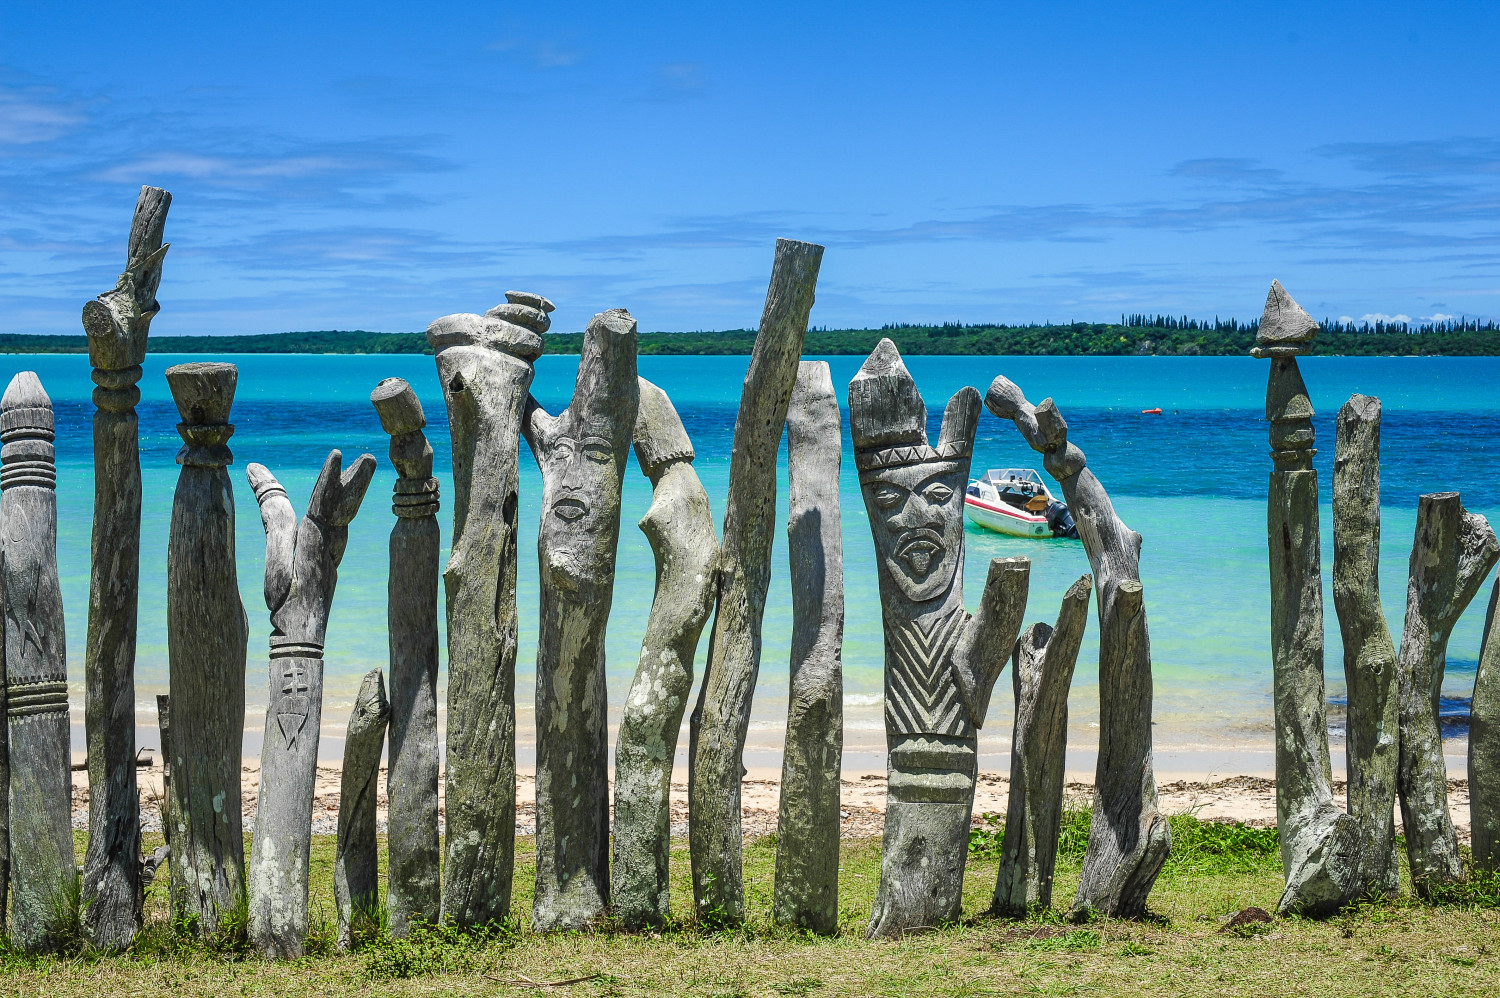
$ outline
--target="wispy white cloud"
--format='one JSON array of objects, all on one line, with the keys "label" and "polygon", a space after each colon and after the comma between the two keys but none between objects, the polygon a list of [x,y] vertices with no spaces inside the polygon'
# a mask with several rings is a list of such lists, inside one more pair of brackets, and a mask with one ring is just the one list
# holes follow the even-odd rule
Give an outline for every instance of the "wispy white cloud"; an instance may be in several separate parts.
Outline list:
[{"label": "wispy white cloud", "polygon": [[569,68],[580,64],[583,60],[583,54],[576,50],[564,48],[553,42],[545,40],[512,38],[493,42],[485,47],[489,51],[509,55],[537,69],[543,70]]},{"label": "wispy white cloud", "polygon": [[10,87],[0,84],[0,145],[27,145],[52,141],[73,131],[84,119],[81,110],[70,102],[63,100],[53,89],[42,87]]},{"label": "wispy white cloud", "polygon": [[663,63],[655,69],[647,97],[650,102],[667,103],[695,99],[706,95],[708,86],[705,68],[701,63],[689,61]]}]

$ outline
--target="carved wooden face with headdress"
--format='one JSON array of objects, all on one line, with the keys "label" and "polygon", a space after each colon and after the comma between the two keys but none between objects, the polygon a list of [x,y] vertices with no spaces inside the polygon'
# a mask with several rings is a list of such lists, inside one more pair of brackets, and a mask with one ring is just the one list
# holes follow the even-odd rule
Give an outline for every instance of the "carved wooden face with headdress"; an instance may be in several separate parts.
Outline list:
[{"label": "carved wooden face with headdress", "polygon": [[926,431],[926,408],[893,343],[882,340],[850,385],[850,406],[857,467],[877,550],[886,576],[907,600],[922,603],[948,594],[963,563],[963,500],[980,400],[973,388],[964,389],[949,402],[937,447],[929,446]]}]

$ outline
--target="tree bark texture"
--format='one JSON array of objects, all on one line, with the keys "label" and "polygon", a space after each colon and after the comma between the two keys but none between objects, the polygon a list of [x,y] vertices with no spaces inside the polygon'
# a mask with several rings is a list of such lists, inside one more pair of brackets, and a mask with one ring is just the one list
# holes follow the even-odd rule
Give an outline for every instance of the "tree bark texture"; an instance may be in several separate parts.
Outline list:
[{"label": "tree bark texture", "polygon": [[1399,888],[1393,818],[1399,750],[1398,699],[1396,692],[1396,653],[1379,597],[1380,497],[1379,451],[1381,406],[1378,398],[1355,394],[1338,412],[1333,478],[1334,551],[1333,592],[1342,637],[1347,694],[1346,740],[1348,809],[1360,833],[1356,895],[1394,895]]},{"label": "tree bark texture", "polygon": [[334,882],[338,919],[338,945],[348,951],[357,937],[369,936],[378,929],[378,851],[376,835],[376,810],[379,768],[390,712],[383,676],[378,668],[365,675],[347,729],[341,777]]},{"label": "tree bark texture", "polygon": [[134,678],[139,570],[141,491],[137,405],[149,324],[160,308],[156,298],[164,258],[163,230],[171,198],[167,191],[147,186],[140,191],[128,243],[126,267],[115,288],[84,305],[83,318],[93,370],[95,485],[89,612],[85,650],[85,721],[88,745],[90,800],[89,836],[82,877],[83,927],[93,946],[113,951],[129,945],[141,923],[139,802],[135,769],[135,701]]},{"label": "tree bark texture", "polygon": [[1411,877],[1416,891],[1425,897],[1432,888],[1463,877],[1463,865],[1447,801],[1447,776],[1438,718],[1437,701],[1445,667],[1447,645],[1453,627],[1500,557],[1500,545],[1485,518],[1465,510],[1456,491],[1421,495],[1409,572],[1405,624],[1397,662],[1400,720],[1399,799]]},{"label": "tree bark texture", "polygon": [[566,411],[553,418],[530,399],[523,429],[543,477],[542,514],[538,537],[540,620],[536,666],[536,754],[537,868],[532,924],[537,931],[586,928],[606,912],[609,896],[609,822],[608,727],[605,638],[613,591],[623,475],[638,410],[635,320],[622,308],[597,314],[585,330],[573,398]]},{"label": "tree bark texture", "polygon": [[971,617],[963,605],[964,500],[980,406],[978,392],[966,387],[949,400],[936,446],[928,445],[926,407],[893,342],[883,338],[849,385],[849,404],[856,465],[877,554],[885,646],[884,691],[889,773],[880,883],[867,936],[887,937],[952,921],[961,916],[963,880],[977,771],[977,732],[985,718],[992,689],[1012,650],[1024,615],[1029,578],[1028,558],[993,559],[978,612]]},{"label": "tree bark texture", "polygon": [[841,654],[844,618],[843,564],[839,490],[842,443],[841,417],[827,362],[802,361],[787,413],[789,489],[788,547],[793,608],[793,619],[787,724],[778,815],[778,834],[772,917],[775,922],[825,934],[837,933],[843,719]]},{"label": "tree bark texture", "polygon": [[716,607],[704,677],[690,727],[689,821],[691,861],[696,908],[700,918],[719,923],[737,923],[744,918],[741,807],[744,746],[761,654],[761,631],[775,531],[777,453],[796,376],[824,247],[814,244],[778,238],[767,298],[743,389],[735,430],[723,527]]},{"label": "tree bark texture", "polygon": [[341,451],[333,450],[326,459],[300,524],[283,487],[265,466],[251,463],[246,475],[260,507],[266,535],[265,601],[271,616],[269,696],[261,760],[261,778],[250,864],[248,933],[251,943],[266,957],[296,958],[303,954],[306,934],[311,825],[321,716],[326,628],[350,524],[358,510],[377,464],[371,454],[362,455],[344,472]]},{"label": "tree bark texture", "polygon": [[390,438],[390,458],[399,475],[394,488],[392,512],[397,516],[389,541],[388,607],[390,698],[388,781],[388,917],[390,933],[397,938],[407,935],[413,921],[435,924],[440,917],[441,891],[438,791],[439,759],[436,694],[438,663],[437,597],[441,547],[438,481],[432,476],[433,450],[424,433],[425,415],[416,394],[402,378],[383,380],[370,397]]},{"label": "tree bark texture", "polygon": [[162,779],[162,796],[158,801],[164,845],[158,847],[146,862],[150,875],[149,879],[145,868],[142,872],[143,887],[148,886],[165,864],[169,886],[172,881],[171,846],[171,832],[172,822],[169,805],[171,773],[170,769],[171,749],[170,694],[158,694],[156,698],[160,748],[163,768]]},{"label": "tree bark texture", "polygon": [[460,926],[479,926],[509,917],[514,858],[516,777],[514,676],[517,644],[515,589],[519,441],[523,411],[553,304],[537,295],[509,291],[506,302],[483,315],[457,314],[437,319],[428,329],[449,415],[454,485],[454,529],[450,557],[445,573],[448,655],[447,724],[445,792],[446,850],[443,872],[442,919]]},{"label": "tree bark texture", "polygon": [[1152,685],[1150,645],[1138,566],[1142,537],[1120,521],[1102,484],[1087,466],[1084,453],[1067,439],[1067,424],[1050,398],[1034,408],[1016,385],[997,376],[986,393],[985,404],[998,417],[1013,420],[1030,446],[1044,455],[1044,467],[1061,486],[1094,574],[1100,630],[1100,739],[1090,835],[1074,912],[1076,917],[1095,913],[1115,917],[1139,917],[1171,845],[1166,817],[1159,810],[1152,763]]},{"label": "tree bark texture", "polygon": [[217,932],[221,919],[245,901],[244,854],[241,809],[241,773],[248,624],[237,584],[234,504],[227,467],[234,460],[227,444],[235,428],[228,422],[237,381],[237,368],[225,363],[192,363],[170,367],[165,374],[183,422],[176,428],[185,441],[176,458],[182,469],[175,489],[168,550],[167,610],[170,684],[173,712],[169,791],[173,918],[209,938]]},{"label": "tree bark texture", "polygon": [[1086,625],[1093,580],[1085,574],[1065,594],[1055,628],[1038,621],[1020,635],[1013,654],[1015,721],[1012,741],[1010,787],[1001,863],[991,911],[1010,917],[1024,917],[1032,908],[1050,908],[1063,802],[1068,716],[1067,698]]},{"label": "tree bark texture", "polygon": [[1500,870],[1500,636],[1495,629],[1496,610],[1500,603],[1500,580],[1496,581],[1488,607],[1471,706],[1468,758],[1468,769],[1472,838],[1472,856],[1476,869],[1492,873]]},{"label": "tree bark texture", "polygon": [[669,916],[670,793],[673,764],[681,722],[692,684],[694,658],[701,633],[713,608],[719,550],[709,500],[692,466],[693,447],[669,398],[658,386],[640,378],[634,445],[638,463],[653,485],[652,504],[639,524],[652,547],[656,569],[655,592],[636,673],[624,704],[616,745],[611,905],[613,916],[629,927],[664,924]]},{"label": "tree bark texture", "polygon": [[77,872],[71,827],[71,768],[64,621],[56,554],[57,513],[53,407],[36,374],[25,370],[14,377],[0,399],[0,536],[3,542],[4,649],[9,763],[9,829],[11,849],[11,944],[22,953],[54,949],[76,902]]}]

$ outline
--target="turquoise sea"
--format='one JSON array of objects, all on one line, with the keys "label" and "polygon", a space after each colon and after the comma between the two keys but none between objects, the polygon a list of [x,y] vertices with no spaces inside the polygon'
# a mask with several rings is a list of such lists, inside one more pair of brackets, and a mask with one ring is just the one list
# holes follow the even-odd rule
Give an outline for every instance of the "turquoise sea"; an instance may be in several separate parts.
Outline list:
[{"label": "turquoise sea", "polygon": [[[1124,520],[1145,536],[1142,564],[1154,657],[1156,738],[1160,768],[1244,772],[1270,769],[1271,719],[1265,500],[1269,462],[1263,409],[1266,365],[1248,358],[911,357],[906,360],[927,402],[934,428],[951,393],[1004,373],[1037,401],[1052,395]],[[240,585],[251,624],[246,752],[255,753],[264,716],[268,619],[261,593],[264,542],[257,507],[242,475],[251,460],[268,465],[284,482],[300,514],[327,450],[375,453],[381,468],[351,531],[328,631],[324,755],[337,759],[342,726],[363,673],[387,662],[385,620],[390,488],[395,476],[368,392],[383,378],[398,375],[413,383],[426,409],[446,505],[450,497],[447,418],[431,357],[245,355],[220,357],[240,365],[239,387],[233,411]],[[1330,475],[1335,411],[1355,391],[1384,400],[1382,589],[1392,633],[1399,633],[1417,496],[1427,491],[1461,490],[1467,507],[1493,518],[1500,513],[1500,358],[1308,358],[1302,368],[1315,405],[1324,503],[1325,575],[1331,570]],[[1,375],[35,369],[53,398],[57,416],[59,549],[74,697],[75,749],[82,750],[83,642],[87,609],[92,482],[90,371],[86,356],[7,356]],[[179,437],[163,370],[192,356],[150,355],[140,388],[144,505],[137,684],[141,745],[156,745],[154,694],[166,691],[165,556]],[[882,638],[872,545],[849,451],[846,413],[842,480],[846,605],[844,657],[848,745],[852,754],[876,767],[881,754]],[[671,395],[698,450],[696,468],[721,516],[745,357],[641,357],[639,370]],[[650,504],[650,485],[632,466],[626,484],[615,596],[608,637],[610,697],[617,710],[633,673],[654,589],[650,548],[634,524]],[[1023,554],[1033,561],[1028,620],[1052,620],[1066,586],[1089,568],[1078,542],[1005,539],[969,526],[966,598],[976,604],[990,557]],[[790,611],[784,535],[778,538],[749,754],[750,765],[773,765],[784,722]],[[541,480],[523,442],[518,700],[531,703],[537,591],[534,540]],[[1097,738],[1096,646],[1092,625],[1073,686],[1070,768],[1087,772]],[[1460,621],[1451,642],[1445,713],[1465,715],[1488,590]],[[1010,424],[984,414],[973,468],[1041,465]],[[533,393],[552,412],[567,405],[578,359],[548,355],[539,360]],[[985,734],[986,767],[1003,768],[1010,726],[1009,672],[1001,677]],[[1326,598],[1328,690],[1336,742],[1343,685],[1338,629],[1329,591]],[[840,395],[863,358],[828,357]],[[522,710],[522,741],[530,739],[529,711]],[[439,514],[447,540],[452,508]]]}]

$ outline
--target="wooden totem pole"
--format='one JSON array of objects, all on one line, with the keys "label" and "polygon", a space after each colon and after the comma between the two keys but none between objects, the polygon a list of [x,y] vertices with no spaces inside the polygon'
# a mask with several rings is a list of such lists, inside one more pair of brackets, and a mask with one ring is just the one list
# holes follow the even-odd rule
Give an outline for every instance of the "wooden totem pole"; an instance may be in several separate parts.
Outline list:
[{"label": "wooden totem pole", "polygon": [[428,330],[449,414],[454,482],[454,529],[451,554],[445,574],[449,663],[445,792],[446,854],[443,869],[442,918],[460,926],[479,926],[509,917],[514,858],[516,777],[514,676],[517,641],[515,590],[519,442],[524,408],[553,303],[532,293],[507,292],[507,301],[483,315],[457,314],[437,319]]},{"label": "wooden totem pole", "polygon": [[9,772],[9,825],[11,896],[10,944],[24,953],[53,949],[71,910],[77,879],[72,835],[69,712],[63,609],[56,557],[57,510],[53,407],[35,373],[24,370],[13,378],[0,400],[0,538],[3,544],[4,653]]},{"label": "wooden totem pole", "polygon": [[390,712],[382,671],[376,668],[365,675],[347,726],[340,791],[334,882],[338,921],[338,946],[347,951],[359,937],[373,934],[378,928],[378,876],[377,817],[378,773]]},{"label": "wooden totem pole", "polygon": [[183,421],[176,428],[185,441],[176,458],[182,469],[174,495],[168,551],[167,613],[172,720],[169,795],[171,895],[173,918],[208,937],[217,933],[221,919],[244,901],[244,853],[241,808],[241,772],[248,624],[239,592],[235,556],[235,509],[227,467],[234,460],[227,444],[235,428],[228,422],[237,381],[237,368],[227,363],[189,363],[168,368],[165,375]]},{"label": "wooden totem pole", "polygon": [[993,686],[1011,653],[1024,615],[1030,568],[1028,558],[993,559],[978,612],[971,619],[963,603],[964,518],[963,502],[980,408],[978,392],[966,387],[949,400],[936,446],[928,444],[926,407],[893,342],[883,338],[848,386],[855,460],[876,549],[885,632],[885,711],[889,774],[880,884],[868,936],[883,937],[955,920],[961,915],[963,880],[977,771],[977,731],[985,719]]},{"label": "wooden totem pole", "polygon": [[141,479],[137,404],[149,326],[160,307],[155,298],[168,245],[161,242],[172,195],[162,189],[142,187],[130,231],[126,267],[114,288],[84,305],[82,318],[93,368],[95,487],[89,612],[85,650],[85,723],[88,743],[90,827],[82,879],[82,922],[93,946],[113,951],[129,945],[141,923],[139,803],[135,767],[135,664],[141,509]]},{"label": "wooden totem pole", "polygon": [[432,476],[433,450],[422,431],[427,423],[419,399],[405,380],[394,378],[383,381],[370,395],[385,431],[391,436],[390,457],[399,474],[394,489],[392,510],[398,519],[390,534],[388,592],[390,695],[388,794],[388,904],[390,932],[397,937],[406,935],[413,920],[436,923],[440,915],[441,890],[438,799],[439,759],[436,694],[438,663],[437,598],[441,547],[438,481]]},{"label": "wooden totem pole", "polygon": [[306,937],[311,825],[322,703],[325,632],[350,523],[358,511],[376,465],[373,455],[363,454],[344,472],[340,450],[333,450],[326,459],[300,525],[284,488],[265,466],[251,463],[246,476],[259,504],[266,534],[265,599],[271,616],[269,698],[262,748],[260,785],[249,874],[248,938],[264,956],[301,957]]}]

